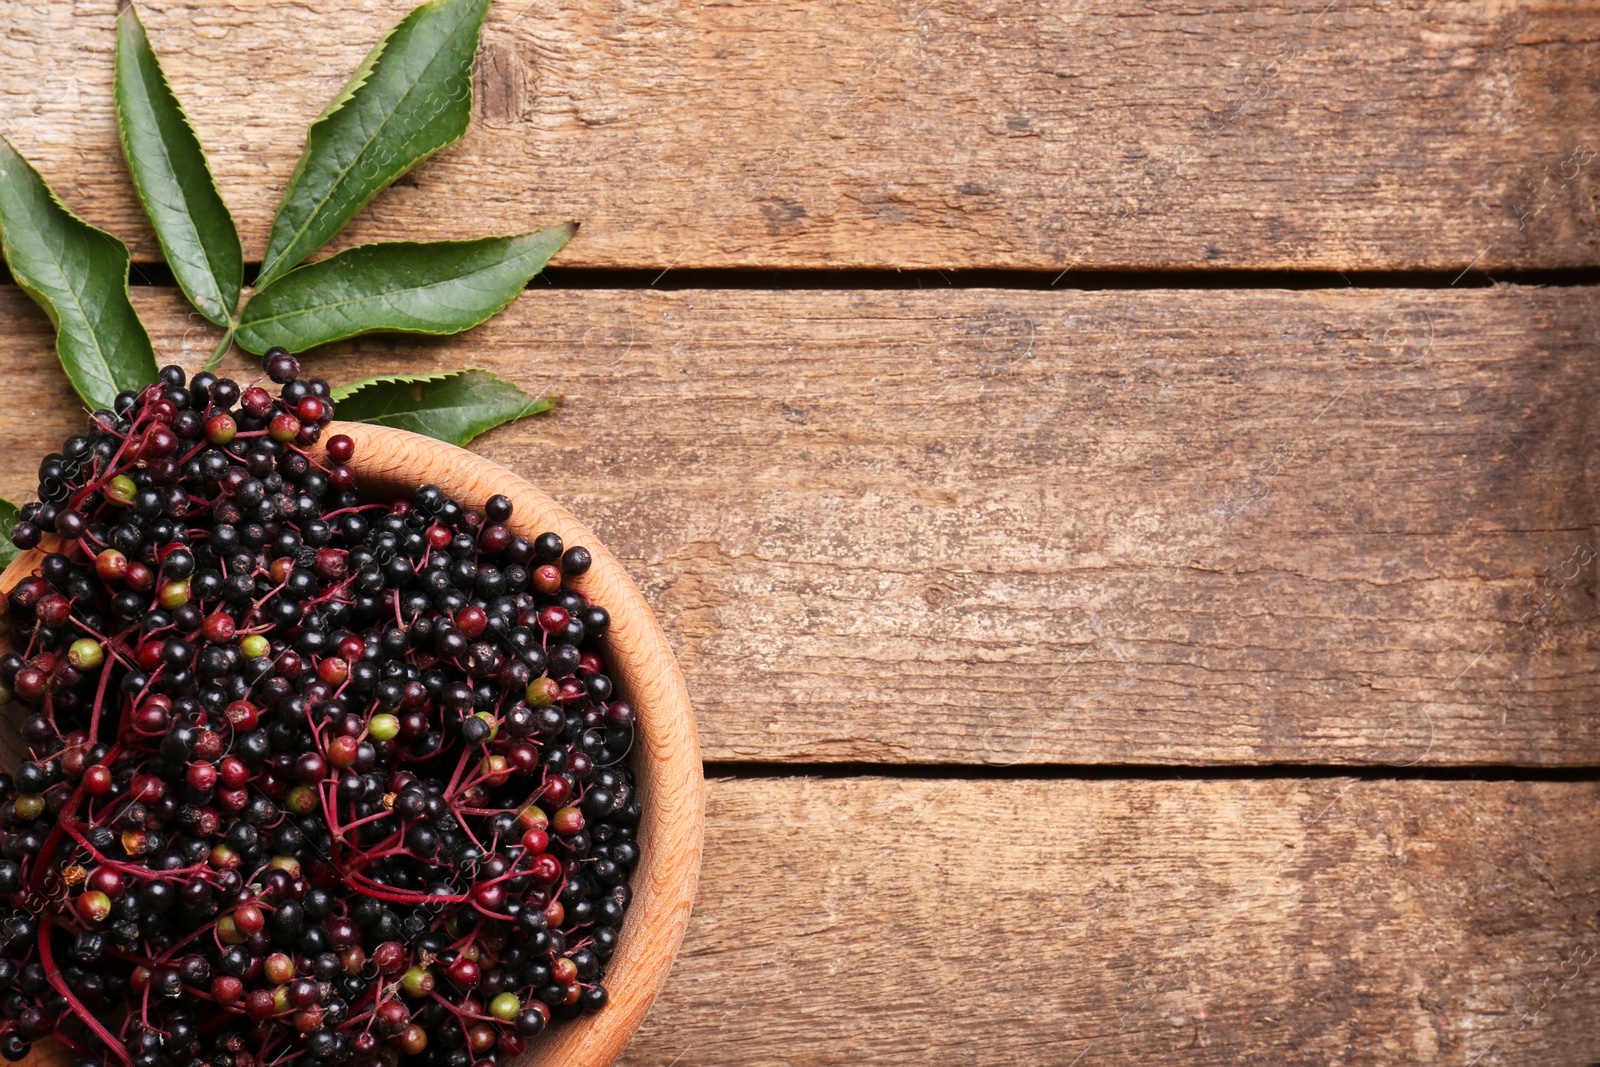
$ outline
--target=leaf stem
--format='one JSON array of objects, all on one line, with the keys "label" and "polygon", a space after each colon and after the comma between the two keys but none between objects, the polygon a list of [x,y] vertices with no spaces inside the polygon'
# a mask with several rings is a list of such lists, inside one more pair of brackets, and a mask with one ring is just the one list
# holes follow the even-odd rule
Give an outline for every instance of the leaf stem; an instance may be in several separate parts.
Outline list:
[{"label": "leaf stem", "polygon": [[235,337],[236,325],[230,324],[214,351],[202,369],[207,372],[214,371],[222,359],[231,348]]}]

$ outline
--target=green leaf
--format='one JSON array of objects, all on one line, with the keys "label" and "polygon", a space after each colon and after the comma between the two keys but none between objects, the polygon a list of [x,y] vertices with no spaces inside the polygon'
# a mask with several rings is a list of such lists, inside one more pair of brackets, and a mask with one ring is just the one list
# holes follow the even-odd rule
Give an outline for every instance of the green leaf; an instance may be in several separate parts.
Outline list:
[{"label": "green leaf", "polygon": [[276,344],[293,352],[371,331],[450,334],[476,326],[507,306],[570,238],[575,226],[567,224],[536,233],[458,241],[424,243],[404,242],[363,245],[297,269],[247,303],[241,315],[237,339],[241,347],[258,355]]},{"label": "green leaf", "polygon": [[534,399],[519,388],[484,370],[469,370],[422,376],[390,376],[367,379],[333,391],[337,416],[342,419],[404,429],[461,446],[495,426],[554,408],[559,401],[553,398]]},{"label": "green leaf", "polygon": [[472,65],[490,0],[431,0],[415,9],[373,48],[344,88],[309,129],[306,145],[275,216],[256,289],[265,289],[329,239],[376,194],[423,159],[458,139],[468,127],[472,102]]},{"label": "green leaf", "polygon": [[0,245],[15,281],[43,308],[57,329],[57,354],[79,397],[94,408],[111,408],[116,394],[124,389],[137,389],[156,380],[157,368],[149,336],[133,309],[128,293],[129,256],[126,247],[112,235],[89,225],[68,210],[30,164],[0,136]]},{"label": "green leaf", "polygon": [[200,142],[167,80],[134,9],[130,6],[118,16],[114,95],[119,133],[134,185],[180,288],[205,318],[221,327],[229,324],[238,306],[243,276],[243,256],[235,224],[216,187]]},{"label": "green leaf", "polygon": [[20,551],[10,540],[11,531],[19,519],[19,509],[17,505],[0,497],[0,569],[8,566],[16,557]]}]

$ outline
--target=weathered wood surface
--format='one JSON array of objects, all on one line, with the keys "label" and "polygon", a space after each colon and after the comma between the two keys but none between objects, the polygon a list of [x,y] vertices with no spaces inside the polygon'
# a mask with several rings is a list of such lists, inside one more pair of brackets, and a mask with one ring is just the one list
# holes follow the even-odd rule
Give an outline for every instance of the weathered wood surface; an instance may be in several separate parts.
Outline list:
[{"label": "weathered wood surface", "polygon": [[[657,611],[687,675],[708,759],[1119,763],[1237,761],[1590,764],[1600,761],[1593,413],[1597,408],[1594,290],[1505,288],[1471,291],[1042,293],[534,291],[464,340],[362,340],[307,361],[336,379],[477,364],[567,401],[557,412],[481,438],[477,449],[553,494],[618,553]],[[46,319],[10,289],[0,306],[11,417],[0,421],[0,494],[26,494],[36,460],[71,430],[74,405],[52,356]],[[198,364],[213,344],[209,328],[182,315],[171,292],[138,291],[159,350]]]},{"label": "weathered wood surface", "polygon": [[[1387,0],[1128,4],[1107,0],[1066,5],[968,0],[695,4],[656,0],[591,5],[501,0],[484,34],[477,119],[468,137],[386,193],[349,233],[347,242],[524,230],[576,218],[585,226],[559,263],[609,267],[1005,267],[1038,269],[1152,267],[1449,268],[1550,267],[1600,263],[1596,225],[1600,17],[1593,5],[1555,0]],[[302,145],[303,132],[380,35],[414,0],[148,0],[140,8],[242,227],[248,256],[260,258],[271,213]],[[156,257],[118,158],[109,93],[114,0],[0,2],[0,127],[86,217],[133,241],[138,257]]]},{"label": "weathered wood surface", "polygon": [[636,1065],[785,1063],[1168,1064],[1588,1064],[1600,1059],[1600,850],[1600,792],[1594,784],[1313,781],[953,781],[867,778],[711,781],[703,887],[674,973],[623,1062]]}]

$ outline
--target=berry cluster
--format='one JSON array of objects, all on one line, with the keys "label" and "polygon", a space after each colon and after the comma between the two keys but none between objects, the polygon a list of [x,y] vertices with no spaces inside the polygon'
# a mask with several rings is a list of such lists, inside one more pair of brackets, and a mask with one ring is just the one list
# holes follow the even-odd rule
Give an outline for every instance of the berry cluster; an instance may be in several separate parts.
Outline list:
[{"label": "berry cluster", "polygon": [[640,809],[627,759],[635,712],[614,694],[602,654],[609,615],[566,584],[589,569],[591,554],[549,532],[530,540],[510,532],[511,501],[494,496],[479,516],[426,485],[409,499],[363,504],[354,491],[350,437],[321,438],[334,410],[326,382],[300,379],[297,360],[276,349],[264,367],[278,391],[168,366],[157,384],[122,396],[40,466],[39,501],[24,508],[12,541],[50,551],[3,601],[0,703],[16,701],[29,760],[0,781],[0,1055],[19,1060],[36,1039],[53,1034],[79,1053],[82,1067],[263,1067],[279,1063],[488,1067],[507,1062],[554,1018],[605,1006],[602,977],[628,904]]}]

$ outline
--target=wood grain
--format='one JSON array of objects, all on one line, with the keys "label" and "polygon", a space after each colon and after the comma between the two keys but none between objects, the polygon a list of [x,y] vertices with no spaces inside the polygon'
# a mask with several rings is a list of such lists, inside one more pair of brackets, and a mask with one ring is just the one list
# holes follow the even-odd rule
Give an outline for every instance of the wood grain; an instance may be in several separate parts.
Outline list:
[{"label": "wood grain", "polygon": [[[478,364],[567,402],[555,412],[481,438],[477,450],[546,489],[601,536],[654,605],[690,684],[707,759],[1031,763],[1281,762],[1594,765],[1600,758],[1596,671],[1595,397],[1594,290],[1502,288],[1476,291],[1222,292],[533,292],[466,338],[435,341],[364,340],[307,360],[337,380]],[[52,359],[44,317],[13,291],[0,304],[14,417],[0,422],[0,494],[26,493],[35,460],[69,432],[73,402]],[[139,292],[159,349],[198,364],[213,344],[208,328],[185,320],[170,293]]]},{"label": "wood grain", "polygon": [[[652,0],[573,4],[506,0],[493,8],[478,66],[476,118],[468,137],[381,196],[343,242],[521,231],[572,219],[584,227],[557,263],[591,267],[1141,268],[1261,267],[1351,269],[1558,267],[1600,263],[1594,112],[1600,101],[1600,12],[1563,0],[1299,0],[1267,7],[1239,0],[1139,5],[1093,0],[1064,6],[989,0],[911,0],[841,5],[824,0],[713,4]],[[152,37],[208,151],[251,258],[260,259],[271,214],[303,142],[304,128],[412,0],[152,0],[140,6]],[[0,127],[87,218],[131,240],[139,258],[157,254],[118,160],[109,92],[114,0],[0,2]]]},{"label": "wood grain", "polygon": [[674,976],[622,1062],[639,1065],[932,1063],[1130,1065],[1588,1064],[1600,1058],[1600,851],[1600,792],[1594,783],[1319,781],[992,781],[860,778],[710,781],[705,876]]}]

